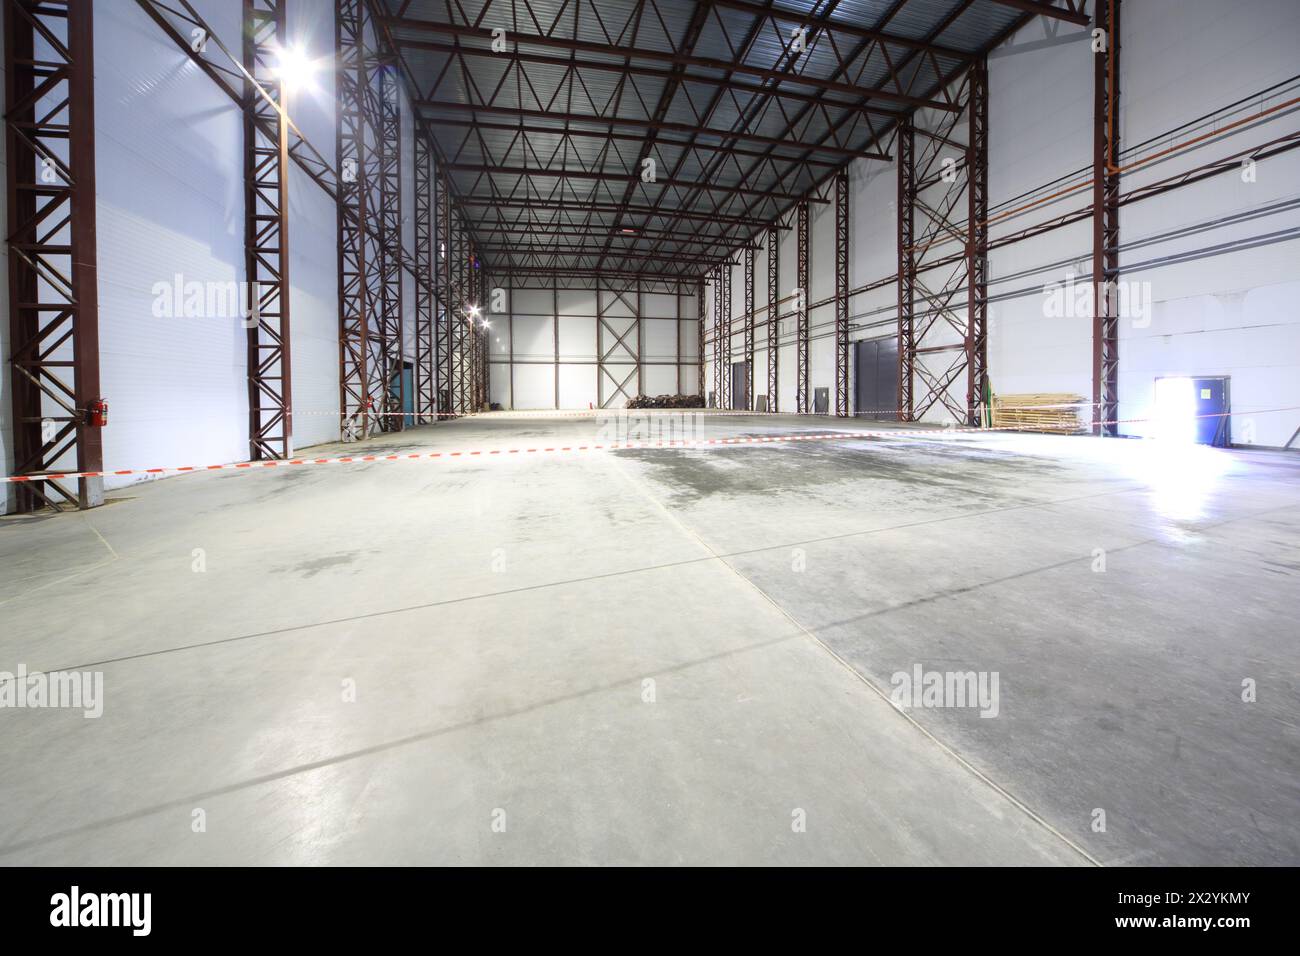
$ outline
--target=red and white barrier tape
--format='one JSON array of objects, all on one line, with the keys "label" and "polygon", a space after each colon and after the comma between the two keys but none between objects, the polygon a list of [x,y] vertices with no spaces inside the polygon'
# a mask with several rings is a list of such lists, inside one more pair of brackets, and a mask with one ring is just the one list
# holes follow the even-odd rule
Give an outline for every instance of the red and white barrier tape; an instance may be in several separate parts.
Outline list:
[{"label": "red and white barrier tape", "polygon": [[[727,437],[703,439],[575,444],[502,449],[482,449],[399,454],[352,455],[327,458],[300,458],[194,466],[181,466],[0,476],[0,483],[15,483],[70,479],[173,474],[230,470],[250,470],[312,465],[504,457],[533,454],[656,449],[682,449],[831,440],[851,440],[869,438],[938,438],[958,433],[984,433],[994,435],[1012,433],[1041,433],[1041,428],[1006,428],[990,429],[979,426],[951,426],[916,429],[892,429],[830,432],[813,434]],[[1245,417],[1256,414],[1300,410],[1300,405],[1244,412],[1214,413],[1191,418]],[[1105,425],[1130,424],[1157,420],[1148,418],[1129,418],[1100,423]]]},{"label": "red and white barrier tape", "polygon": [[0,482],[20,482],[121,476],[173,474],[229,470],[244,470],[311,465],[450,459],[503,456],[524,454],[561,453],[639,449],[707,447],[711,446],[853,438],[871,434],[863,431],[827,434],[722,438],[651,442],[623,442],[499,449],[483,449],[400,454],[376,454],[344,456],[328,458],[300,458],[195,466],[176,466],[155,468],[53,473],[0,477]]}]

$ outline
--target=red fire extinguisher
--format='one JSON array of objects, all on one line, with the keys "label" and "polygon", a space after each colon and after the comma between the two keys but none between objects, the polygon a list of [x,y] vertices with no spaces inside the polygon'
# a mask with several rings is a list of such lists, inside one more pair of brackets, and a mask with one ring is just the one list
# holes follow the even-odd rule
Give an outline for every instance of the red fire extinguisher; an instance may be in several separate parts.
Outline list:
[{"label": "red fire extinguisher", "polygon": [[107,401],[101,398],[90,401],[87,411],[87,416],[88,424],[93,427],[105,427],[108,422],[108,406]]}]

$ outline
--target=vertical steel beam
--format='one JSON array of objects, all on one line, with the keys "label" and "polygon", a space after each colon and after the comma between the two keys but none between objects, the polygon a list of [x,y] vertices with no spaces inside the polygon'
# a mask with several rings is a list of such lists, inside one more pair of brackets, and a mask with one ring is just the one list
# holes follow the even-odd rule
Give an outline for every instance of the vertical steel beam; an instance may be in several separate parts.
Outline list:
[{"label": "vertical steel beam", "polygon": [[841,169],[836,173],[835,184],[835,345],[836,352],[835,389],[835,416],[846,417],[850,414],[849,362],[849,177],[846,169]]},{"label": "vertical steel beam", "polygon": [[344,441],[366,439],[371,431],[372,380],[370,330],[374,305],[374,287],[379,271],[369,235],[371,176],[369,113],[365,101],[370,80],[364,46],[366,30],[362,0],[337,0],[335,18],[337,62],[337,132],[339,267],[340,386],[341,436]]},{"label": "vertical steel beam", "polygon": [[715,265],[712,280],[714,284],[714,408],[723,408],[723,273],[721,265]]},{"label": "vertical steel beam", "polygon": [[967,160],[967,235],[968,319],[965,343],[967,367],[967,425],[979,427],[984,417],[988,376],[987,351],[988,205],[988,81],[987,60],[982,57],[971,67]]},{"label": "vertical steel beam", "polygon": [[636,354],[637,370],[637,396],[645,395],[644,382],[644,367],[643,360],[645,355],[643,317],[644,308],[642,288],[639,277],[635,282],[635,291],[637,338],[637,350]]},{"label": "vertical steel beam", "polygon": [[696,282],[697,343],[697,394],[701,401],[705,399],[705,279],[701,276]]},{"label": "vertical steel beam", "polygon": [[[554,407],[557,411],[560,407],[560,364],[559,331],[558,284],[558,276],[552,275],[553,357],[554,355],[553,373],[554,383],[553,387]],[[599,369],[597,375],[597,389],[596,398],[598,404],[601,384]],[[600,338],[599,329],[599,320],[597,320],[596,346],[598,355]],[[599,288],[597,284],[597,310],[599,313]]]},{"label": "vertical steel beam", "polygon": [[414,363],[414,398],[415,422],[422,423],[436,421],[438,408],[436,378],[438,365],[437,358],[436,312],[438,307],[435,292],[437,280],[434,227],[434,187],[433,152],[426,132],[416,129],[413,141],[414,171],[413,183],[414,191],[415,269],[426,281],[416,283],[415,292]]},{"label": "vertical steel beam", "polygon": [[897,329],[899,363],[897,417],[900,421],[912,421],[913,368],[915,359],[914,322],[914,304],[916,271],[913,239],[914,225],[914,205],[916,197],[914,160],[915,154],[915,135],[911,120],[907,118],[900,123],[895,146],[898,191],[897,199],[898,305]]},{"label": "vertical steel beam", "polygon": [[449,417],[455,414],[455,295],[453,285],[454,268],[453,257],[453,216],[450,198],[450,189],[445,174],[440,174],[438,180],[439,186],[438,243],[440,294],[439,310],[440,362],[439,371],[440,413]]},{"label": "vertical steel beam", "polygon": [[778,311],[779,293],[779,228],[774,224],[768,228],[767,243],[768,250],[767,273],[767,338],[768,342],[767,361],[767,391],[768,411],[775,413],[779,410],[778,394],[779,388],[779,315]]},{"label": "vertical steel beam", "polygon": [[746,246],[744,262],[744,356],[745,370],[745,410],[752,410],[754,405],[754,375],[753,371],[755,359],[755,251],[751,244]]},{"label": "vertical steel beam", "polygon": [[675,336],[675,395],[683,394],[682,365],[681,304],[681,282],[676,284],[675,298],[675,320],[674,324]]},{"label": "vertical steel beam", "polygon": [[809,206],[806,198],[798,202],[797,217],[797,280],[798,292],[796,301],[797,349],[796,372],[796,412],[801,415],[810,412],[809,393],[809,218]]},{"label": "vertical steel beam", "polygon": [[1117,281],[1119,277],[1119,212],[1120,184],[1117,172],[1119,153],[1120,56],[1121,44],[1120,16],[1121,0],[1097,0],[1095,25],[1105,33],[1107,52],[1094,55],[1093,259],[1093,332],[1092,391],[1094,434],[1111,436],[1118,435],[1119,400],[1118,396],[1119,328]]},{"label": "vertical steel beam", "polygon": [[732,269],[729,261],[720,266],[721,286],[721,322],[722,334],[721,387],[719,407],[726,409],[732,408],[731,381],[732,347],[732,312],[731,289]]},{"label": "vertical steel beam", "polygon": [[374,125],[377,132],[378,218],[380,257],[380,345],[382,413],[378,425],[385,431],[401,431],[405,425],[404,404],[402,286],[401,248],[402,242],[400,77],[395,64],[389,56],[376,59],[373,75],[377,83],[374,100]]},{"label": "vertical steel beam", "polygon": [[508,383],[507,408],[514,409],[515,404],[514,333],[514,300],[513,295],[514,291],[513,274],[508,274],[506,281],[507,307],[508,363],[507,367]]},{"label": "vertical steel beam", "polygon": [[[277,68],[278,51],[287,43],[285,0],[243,0],[243,66],[253,80],[245,79],[244,102],[245,272],[248,293],[246,308],[250,460],[283,459],[292,455],[292,412],[288,222],[288,124],[283,121],[281,110],[286,108],[284,89]],[[267,97],[256,90],[259,83]]]},{"label": "vertical steel beam", "polygon": [[[102,470],[102,437],[89,412],[100,397],[96,262],[93,49],[92,3],[50,0],[9,0],[5,1],[6,138],[9,292],[15,476]],[[75,491],[70,481],[59,478],[17,485],[17,511],[32,511],[45,506],[90,508],[103,503],[102,477],[78,479]]]},{"label": "vertical steel beam", "polygon": [[458,301],[461,317],[457,326],[459,330],[459,410],[467,414],[473,411],[473,320],[469,309],[472,294],[471,283],[469,231],[464,219],[457,217],[459,263]]},{"label": "vertical steel beam", "polygon": [[453,410],[458,414],[465,414],[468,408],[467,383],[467,349],[466,324],[468,317],[465,307],[464,266],[465,251],[463,241],[464,235],[459,217],[453,212],[449,227],[450,239],[448,254],[452,261],[450,306],[453,338]]}]

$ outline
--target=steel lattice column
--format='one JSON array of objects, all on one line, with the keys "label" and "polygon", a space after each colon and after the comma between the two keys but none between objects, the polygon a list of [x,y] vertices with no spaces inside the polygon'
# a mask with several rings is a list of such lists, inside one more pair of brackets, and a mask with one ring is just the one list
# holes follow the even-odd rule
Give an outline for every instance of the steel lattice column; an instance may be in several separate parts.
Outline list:
[{"label": "steel lattice column", "polygon": [[849,414],[849,312],[848,308],[849,292],[849,179],[847,170],[841,169],[835,176],[835,324],[836,373],[835,384],[835,416],[846,418]]},{"label": "steel lattice column", "polygon": [[968,425],[977,426],[981,424],[985,408],[988,373],[987,355],[988,199],[988,76],[986,59],[982,58],[971,68],[968,143],[966,159],[968,212],[967,225],[968,319],[965,345],[968,375],[966,404]]},{"label": "steel lattice column", "polygon": [[471,403],[470,392],[470,318],[467,307],[467,273],[466,269],[468,250],[464,223],[457,217],[454,221],[453,229],[456,256],[453,297],[454,308],[453,315],[455,334],[455,368],[456,412],[463,414],[469,412]]},{"label": "steel lattice column", "polygon": [[438,392],[439,412],[448,416],[455,412],[454,393],[454,295],[452,287],[453,265],[450,192],[445,176],[439,176],[436,226],[436,245],[438,285],[438,326],[437,330],[439,359],[438,372]]},{"label": "steel lattice column", "polygon": [[342,439],[348,441],[369,438],[371,426],[372,379],[370,327],[376,302],[375,290],[379,279],[378,258],[370,234],[371,150],[367,100],[370,79],[364,50],[365,20],[363,0],[338,0],[336,8],[337,92],[337,134],[338,186],[340,365],[340,402]]},{"label": "steel lattice column", "polygon": [[731,383],[732,336],[731,266],[729,261],[720,267],[722,312],[721,325],[723,337],[722,344],[722,366],[720,370],[721,384],[719,407],[729,410],[732,406]]},{"label": "steel lattice column", "polygon": [[1095,25],[1105,32],[1107,53],[1095,54],[1094,79],[1093,246],[1093,422],[1096,435],[1118,435],[1118,398],[1119,326],[1117,281],[1119,276],[1119,212],[1120,184],[1117,170],[1119,155],[1120,52],[1121,44],[1120,14],[1121,0],[1097,0]]},{"label": "steel lattice column", "polygon": [[913,364],[915,352],[914,331],[915,264],[913,240],[915,191],[914,179],[915,134],[909,118],[901,121],[896,141],[896,155],[898,182],[897,215],[898,247],[898,351],[899,359],[897,416],[899,421],[912,421]]},{"label": "steel lattice column", "polygon": [[[91,422],[89,407],[100,398],[96,262],[93,52],[92,3],[50,0],[9,0],[5,3],[6,139],[8,202],[9,308],[14,435],[14,475],[102,470],[102,431]],[[101,478],[79,479],[75,492],[70,482],[56,479],[18,484],[16,508],[21,512],[67,504],[87,509],[103,503]]]},{"label": "steel lattice column", "polygon": [[744,334],[745,392],[746,410],[752,410],[754,403],[754,377],[753,370],[755,359],[755,251],[752,246],[747,246],[745,251],[744,266]]},{"label": "steel lattice column", "polygon": [[705,397],[705,279],[699,278],[696,284],[697,338],[697,395],[702,401]]},{"label": "steel lattice column", "polygon": [[[288,229],[288,124],[282,121],[284,94],[276,63],[278,51],[287,43],[284,0],[244,0],[243,64],[253,81],[246,81],[244,114],[245,262],[248,297],[246,306],[250,460],[287,458],[292,452],[292,402],[290,345],[290,305]],[[258,93],[254,81],[267,95]]]},{"label": "steel lattice column", "polygon": [[434,176],[432,150],[426,133],[417,128],[413,141],[414,163],[414,208],[415,266],[418,273],[428,281],[416,283],[414,343],[415,355],[413,382],[414,386],[414,407],[417,423],[436,421],[438,408],[436,379],[438,366],[436,324],[437,306],[435,288],[437,276],[434,246]]},{"label": "steel lattice column", "polygon": [[767,371],[768,411],[774,413],[779,411],[778,393],[779,387],[779,316],[778,311],[779,291],[779,228],[773,224],[768,230],[767,292],[768,310],[768,364]]},{"label": "steel lattice column", "polygon": [[376,152],[379,193],[378,215],[381,283],[380,297],[382,413],[378,424],[383,431],[400,431],[404,426],[403,336],[401,246],[401,132],[399,78],[396,67],[390,57],[376,60],[377,93],[374,102],[378,147]]},{"label": "steel lattice column", "polygon": [[796,341],[797,358],[796,363],[796,412],[803,415],[809,411],[809,315],[808,311],[809,289],[809,209],[807,199],[798,202],[797,221],[797,277],[796,322],[797,326]]},{"label": "steel lattice column", "polygon": [[715,265],[712,280],[714,284],[714,408],[723,408],[723,325],[723,278],[722,267]]}]

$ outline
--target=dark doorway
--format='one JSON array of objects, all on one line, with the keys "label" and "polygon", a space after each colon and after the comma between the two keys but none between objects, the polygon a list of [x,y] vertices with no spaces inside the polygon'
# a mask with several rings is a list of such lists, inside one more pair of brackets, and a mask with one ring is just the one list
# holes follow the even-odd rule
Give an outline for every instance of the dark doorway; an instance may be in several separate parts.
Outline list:
[{"label": "dark doorway", "polygon": [[732,399],[731,408],[737,410],[749,410],[749,396],[747,390],[747,373],[748,363],[743,361],[731,364],[731,395]]},{"label": "dark doorway", "polygon": [[898,349],[896,336],[855,341],[854,406],[856,416],[879,420],[896,420],[898,399]]}]

